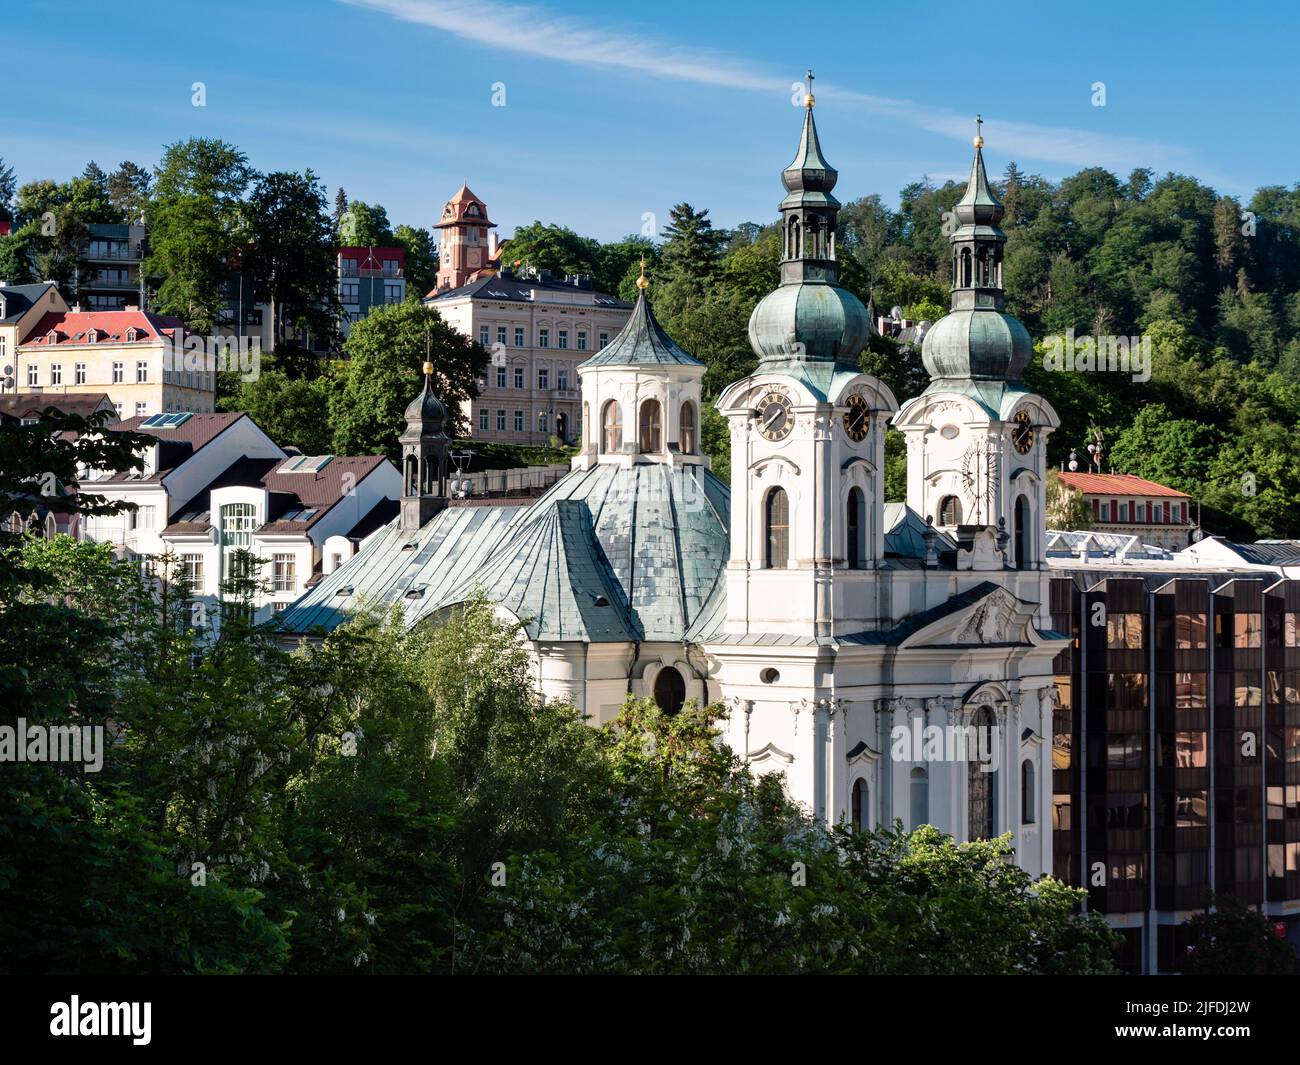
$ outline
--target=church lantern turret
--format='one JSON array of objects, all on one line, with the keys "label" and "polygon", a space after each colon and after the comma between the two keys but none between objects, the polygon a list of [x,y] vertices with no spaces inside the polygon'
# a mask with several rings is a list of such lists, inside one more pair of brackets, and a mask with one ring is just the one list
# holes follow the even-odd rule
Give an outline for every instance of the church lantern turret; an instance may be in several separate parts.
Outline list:
[{"label": "church lantern turret", "polygon": [[419,529],[447,506],[447,460],[449,441],[446,431],[448,414],[445,405],[434,395],[432,385],[433,363],[427,360],[423,365],[424,381],[422,392],[406,407],[405,416],[407,427],[399,439],[402,450],[403,491],[400,504],[400,522],[403,529]]}]

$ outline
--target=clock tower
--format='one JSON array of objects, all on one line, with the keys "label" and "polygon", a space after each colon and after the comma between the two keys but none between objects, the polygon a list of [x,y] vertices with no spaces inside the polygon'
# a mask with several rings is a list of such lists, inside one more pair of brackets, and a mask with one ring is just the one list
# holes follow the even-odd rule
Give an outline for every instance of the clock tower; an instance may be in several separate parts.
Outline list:
[{"label": "clock tower", "polygon": [[1060,423],[1048,401],[1028,391],[1022,376],[1033,355],[1032,341],[1022,323],[1005,311],[1002,275],[1005,235],[999,227],[1004,209],[989,186],[982,154],[983,137],[977,133],[969,185],[951,215],[951,311],[925,334],[921,356],[931,382],[922,394],[904,404],[893,422],[907,437],[907,506],[958,542],[971,568],[1033,570],[1045,569],[1044,518],[1047,437]]},{"label": "clock tower", "polygon": [[864,629],[873,616],[872,598],[865,590],[883,556],[884,433],[897,404],[887,385],[860,371],[860,355],[872,331],[868,311],[855,295],[838,286],[836,171],[823,155],[814,118],[810,72],[802,133],[796,156],[783,172],[781,284],[756,306],[747,328],[759,365],[754,373],[725,389],[716,406],[729,422],[731,441],[731,552],[727,570],[726,632],[734,635],[783,634],[813,639]]}]

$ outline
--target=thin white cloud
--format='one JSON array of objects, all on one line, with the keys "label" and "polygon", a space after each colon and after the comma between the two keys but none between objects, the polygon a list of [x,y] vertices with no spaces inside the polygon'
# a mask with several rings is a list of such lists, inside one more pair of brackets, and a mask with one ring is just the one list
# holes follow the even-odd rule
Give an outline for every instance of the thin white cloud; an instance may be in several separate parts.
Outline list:
[{"label": "thin white cloud", "polygon": [[[405,22],[427,26],[488,47],[565,63],[616,69],[705,85],[790,95],[790,79],[763,70],[749,62],[715,52],[681,46],[651,35],[605,28],[535,6],[489,0],[339,0],[349,5],[378,11]],[[985,137],[999,154],[1073,166],[1105,166],[1116,170],[1146,164],[1158,170],[1186,168],[1195,162],[1191,151],[1152,140],[993,118],[986,119]],[[974,118],[948,109],[817,82],[817,94],[940,135],[970,142]]]}]

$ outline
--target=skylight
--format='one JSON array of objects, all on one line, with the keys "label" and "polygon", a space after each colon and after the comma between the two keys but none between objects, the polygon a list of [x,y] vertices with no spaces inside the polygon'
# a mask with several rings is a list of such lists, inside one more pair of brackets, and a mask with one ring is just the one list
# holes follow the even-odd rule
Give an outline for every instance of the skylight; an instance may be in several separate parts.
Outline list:
[{"label": "skylight", "polygon": [[177,412],[175,413],[161,413],[150,416],[141,423],[140,428],[152,428],[157,429],[174,428],[183,424],[192,416],[192,412]]},{"label": "skylight", "polygon": [[276,471],[281,474],[294,473],[317,473],[333,460],[333,455],[323,455],[321,456],[296,456],[289,459]]}]

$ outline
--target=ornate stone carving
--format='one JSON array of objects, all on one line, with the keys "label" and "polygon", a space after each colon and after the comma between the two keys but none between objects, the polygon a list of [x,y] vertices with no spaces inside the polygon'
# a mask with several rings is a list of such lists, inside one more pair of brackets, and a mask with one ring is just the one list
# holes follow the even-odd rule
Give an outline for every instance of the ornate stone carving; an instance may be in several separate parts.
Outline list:
[{"label": "ornate stone carving", "polygon": [[1010,593],[1000,589],[991,593],[978,603],[956,634],[954,642],[987,644],[1012,642],[1011,626],[1017,611],[1016,601]]}]

